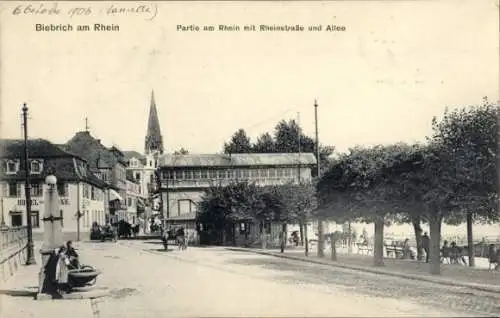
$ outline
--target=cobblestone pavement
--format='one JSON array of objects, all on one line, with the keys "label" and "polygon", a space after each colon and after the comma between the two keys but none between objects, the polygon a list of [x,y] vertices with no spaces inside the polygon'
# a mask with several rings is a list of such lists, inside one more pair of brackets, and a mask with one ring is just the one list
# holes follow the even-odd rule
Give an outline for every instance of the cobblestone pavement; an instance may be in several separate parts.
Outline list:
[{"label": "cobblestone pavement", "polygon": [[37,266],[24,267],[0,289],[0,314],[1,318],[69,316],[73,318],[88,317],[118,317],[241,316],[444,316],[481,316],[499,314],[499,309],[494,302],[499,303],[499,296],[461,289],[445,288],[428,283],[420,283],[312,264],[241,252],[234,252],[219,248],[190,248],[186,251],[173,250],[165,253],[158,242],[122,241],[116,243],[78,243],[83,263],[93,265],[103,271],[97,282],[98,288],[107,288],[111,296],[99,300],[92,305],[89,300],[35,301],[27,295],[36,289]]}]

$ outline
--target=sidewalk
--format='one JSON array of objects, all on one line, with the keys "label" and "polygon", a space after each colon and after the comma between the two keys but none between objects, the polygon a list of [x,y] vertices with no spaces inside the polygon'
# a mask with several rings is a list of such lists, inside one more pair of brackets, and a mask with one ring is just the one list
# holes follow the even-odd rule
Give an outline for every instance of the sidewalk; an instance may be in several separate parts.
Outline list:
[{"label": "sidewalk", "polygon": [[309,257],[305,257],[303,249],[289,249],[281,254],[279,249],[269,249],[265,250],[261,249],[232,247],[226,249],[250,252],[284,258],[308,262],[373,273],[400,277],[408,279],[424,281],[446,285],[470,288],[490,292],[500,293],[500,272],[477,268],[471,268],[459,265],[442,264],[440,277],[429,274],[429,264],[422,262],[412,260],[390,259],[384,259],[385,267],[377,267],[373,266],[373,256],[354,254],[337,254],[337,261],[332,261],[329,255],[325,255],[325,258],[317,258],[315,250],[309,252]]}]

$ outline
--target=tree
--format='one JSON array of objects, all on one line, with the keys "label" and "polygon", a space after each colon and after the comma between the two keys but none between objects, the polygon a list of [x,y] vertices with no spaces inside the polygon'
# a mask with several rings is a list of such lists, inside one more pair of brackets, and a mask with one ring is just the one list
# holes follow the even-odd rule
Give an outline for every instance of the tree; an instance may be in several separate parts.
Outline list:
[{"label": "tree", "polygon": [[253,144],[252,148],[252,152],[257,153],[271,153],[276,152],[276,146],[273,138],[270,133],[267,132],[258,137],[256,142]]},{"label": "tree", "polygon": [[499,109],[484,97],[482,105],[458,109],[451,111],[446,110],[443,119],[439,122],[433,117],[433,134],[430,140],[442,146],[442,150],[450,159],[455,171],[454,180],[456,190],[451,204],[463,213],[457,213],[446,221],[455,223],[461,222],[465,216],[467,225],[469,265],[474,267],[474,258],[472,225],[474,221],[492,222],[498,220],[499,216],[497,205],[497,191],[498,187],[496,175],[496,163]]},{"label": "tree", "polygon": [[[303,152],[314,153],[316,157],[316,143],[314,139],[304,134],[302,129],[295,120],[288,120],[290,121],[281,120],[275,127],[274,134],[275,146],[276,152],[282,152],[286,153],[293,152]],[[330,161],[330,157],[334,151],[334,147],[330,146],[324,146],[320,145],[320,154],[319,163],[322,171],[327,167]],[[315,177],[318,171],[313,170],[312,176]],[[300,148],[299,145],[299,135],[300,137]]]},{"label": "tree", "polygon": [[297,184],[290,183],[277,187],[282,201],[282,214],[279,221],[283,223],[283,231],[286,232],[286,223],[299,223],[301,242],[305,241],[306,251],[306,257],[308,254],[308,241],[307,224],[313,211],[317,208],[317,201],[315,188],[312,184],[306,183]]},{"label": "tree", "polygon": [[189,151],[182,147],[178,150],[174,151],[174,153],[172,154],[177,155],[185,155],[189,154]]},{"label": "tree", "polygon": [[244,129],[240,129],[236,132],[235,132],[228,143],[224,143],[224,153],[228,154],[237,153],[250,153],[252,150],[250,139],[247,135]]},{"label": "tree", "polygon": [[408,146],[403,144],[396,144],[387,146],[377,146],[369,148],[358,147],[351,149],[348,154],[344,154],[332,162],[331,166],[322,176],[317,186],[322,208],[318,211],[325,216],[341,222],[355,220],[367,223],[374,223],[375,229],[374,265],[383,266],[383,235],[384,225],[394,221],[396,215],[405,208],[397,183],[394,177],[397,176],[396,167],[403,167],[408,158],[402,154],[407,154]]}]

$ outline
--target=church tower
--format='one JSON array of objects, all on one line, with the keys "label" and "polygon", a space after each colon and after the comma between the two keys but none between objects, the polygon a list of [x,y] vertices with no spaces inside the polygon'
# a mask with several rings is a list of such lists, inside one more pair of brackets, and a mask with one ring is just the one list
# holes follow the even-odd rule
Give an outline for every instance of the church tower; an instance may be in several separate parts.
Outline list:
[{"label": "church tower", "polygon": [[148,121],[148,125],[145,140],[145,154],[151,154],[156,153],[163,154],[163,143],[158,117],[154,95],[154,91],[152,91],[150,109]]}]

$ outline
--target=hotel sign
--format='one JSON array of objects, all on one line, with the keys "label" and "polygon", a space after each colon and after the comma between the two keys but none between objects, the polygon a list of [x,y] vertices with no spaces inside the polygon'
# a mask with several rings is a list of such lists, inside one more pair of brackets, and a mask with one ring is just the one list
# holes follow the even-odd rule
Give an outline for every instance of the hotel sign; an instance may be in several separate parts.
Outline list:
[{"label": "hotel sign", "polygon": [[[31,199],[31,205],[34,206],[39,205],[43,205],[44,203],[44,201],[43,200]],[[60,198],[60,204],[63,205],[70,205],[69,199],[65,198]],[[26,205],[26,199],[18,199],[17,204],[18,205],[22,206]]]}]

